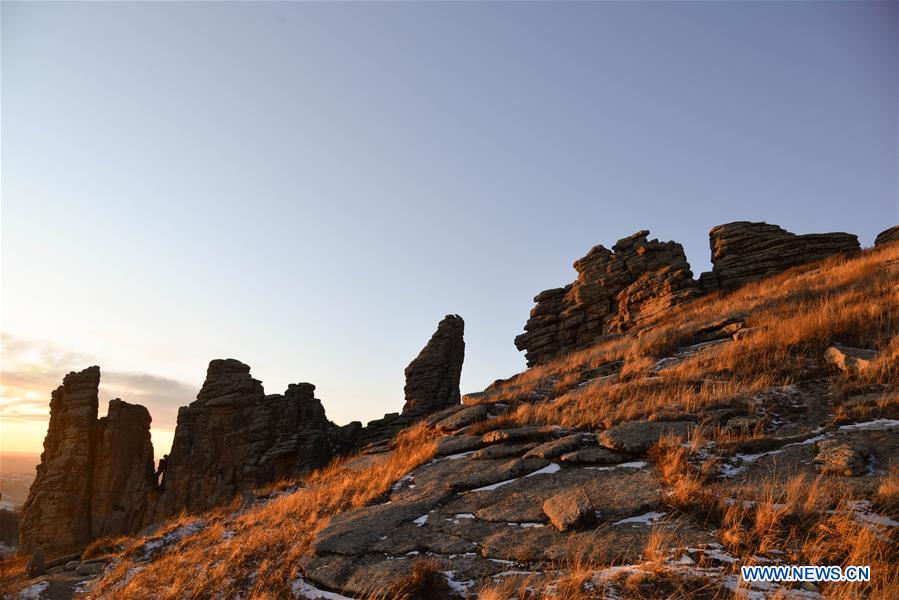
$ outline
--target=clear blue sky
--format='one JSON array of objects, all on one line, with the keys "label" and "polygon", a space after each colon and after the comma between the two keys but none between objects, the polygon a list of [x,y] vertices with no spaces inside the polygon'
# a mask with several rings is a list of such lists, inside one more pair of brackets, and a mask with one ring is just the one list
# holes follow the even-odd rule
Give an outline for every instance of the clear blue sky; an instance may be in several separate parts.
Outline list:
[{"label": "clear blue sky", "polygon": [[843,230],[859,234],[863,244],[897,221],[897,3],[324,4],[324,3],[2,3],[2,329],[4,338],[4,410],[9,428],[29,420],[39,449],[49,388],[66,371],[96,362],[151,408],[157,429],[171,431],[176,407],[195,395],[211,357],[234,357],[249,363],[268,391],[279,392],[295,380],[316,384],[330,417],[365,420],[402,408],[403,371],[447,312],[466,318],[465,393],[523,368],[512,342],[540,290],[572,281],[571,263],[595,245],[647,228],[655,237],[683,242],[695,274],[709,267],[707,232],[714,224],[740,219],[768,220],[796,232]]}]

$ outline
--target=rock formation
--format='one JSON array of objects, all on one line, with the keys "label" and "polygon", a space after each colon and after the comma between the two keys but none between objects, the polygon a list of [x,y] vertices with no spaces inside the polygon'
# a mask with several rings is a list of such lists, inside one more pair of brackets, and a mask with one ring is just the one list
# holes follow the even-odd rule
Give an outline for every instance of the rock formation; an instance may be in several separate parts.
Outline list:
[{"label": "rock formation", "polygon": [[704,290],[709,291],[716,289],[731,290],[744,284],[776,274],[798,265],[820,260],[835,254],[858,251],[860,247],[857,236],[846,233],[828,233],[796,235],[777,226],[765,223],[740,221],[716,226],[710,232],[711,259],[713,266],[712,274],[704,273],[701,277]]},{"label": "rock formation", "polygon": [[874,243],[876,247],[887,243],[899,241],[899,225],[896,225],[879,233],[876,237]]},{"label": "rock formation", "polygon": [[307,383],[291,384],[283,395],[266,395],[261,382],[251,377],[250,367],[234,359],[217,359],[209,364],[206,379],[194,403],[179,410],[172,450],[168,458],[154,520],[184,511],[195,512],[229,501],[239,492],[272,483],[290,475],[298,474],[326,465],[334,455],[350,448],[360,427],[356,422],[341,428],[327,420],[322,403],[314,397],[314,385]]},{"label": "rock formation", "polygon": [[43,545],[50,556],[83,547],[98,535],[133,533],[140,523],[148,494],[156,487],[153,478],[153,452],[149,434],[150,417],[145,408],[116,400],[111,401],[108,416],[98,420],[98,390],[101,370],[95,366],[76,373],[69,373],[59,388],[51,393],[50,420],[40,464],[22,513],[20,524],[20,549],[28,553]]},{"label": "rock formation", "polygon": [[402,413],[388,413],[383,418],[370,421],[362,431],[358,439],[360,446],[373,446],[386,450],[386,443],[400,430],[423,418],[460,405],[461,399],[459,385],[464,356],[464,320],[458,315],[447,315],[438,325],[437,329],[420,353],[405,369],[405,402]]},{"label": "rock formation", "polygon": [[447,315],[438,325],[437,329],[428,342],[418,355],[405,369],[406,384],[404,388],[405,396],[404,415],[414,417],[429,414],[461,403],[459,384],[464,357],[464,321],[459,315]]},{"label": "rock formation", "polygon": [[649,321],[669,308],[699,295],[700,287],[694,280],[681,245],[675,242],[661,242],[647,239],[649,232],[644,230],[618,241],[611,251],[600,245],[591,249],[586,256],[573,263],[579,277],[566,287],[543,291],[534,298],[536,304],[522,334],[514,340],[519,350],[525,350],[528,365],[533,366],[565,353],[584,347],[611,333],[620,333]]}]

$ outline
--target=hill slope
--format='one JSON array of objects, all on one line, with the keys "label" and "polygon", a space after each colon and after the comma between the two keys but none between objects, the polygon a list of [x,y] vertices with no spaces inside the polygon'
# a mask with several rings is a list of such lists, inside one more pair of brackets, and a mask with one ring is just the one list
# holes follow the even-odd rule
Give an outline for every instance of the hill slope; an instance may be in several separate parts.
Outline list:
[{"label": "hill slope", "polygon": [[[895,537],[899,513],[899,244],[888,244],[847,259],[838,257],[794,269],[726,294],[715,293],[670,310],[626,333],[540,364],[400,433],[387,452],[349,456],[301,480],[257,491],[199,517],[183,516],[142,537],[98,541],[84,554],[109,564],[103,576],[87,584],[93,597],[387,597],[626,597],[630,598],[766,596],[776,593],[841,598],[899,596]],[[752,587],[739,581],[740,564],[871,565],[872,582]]]}]

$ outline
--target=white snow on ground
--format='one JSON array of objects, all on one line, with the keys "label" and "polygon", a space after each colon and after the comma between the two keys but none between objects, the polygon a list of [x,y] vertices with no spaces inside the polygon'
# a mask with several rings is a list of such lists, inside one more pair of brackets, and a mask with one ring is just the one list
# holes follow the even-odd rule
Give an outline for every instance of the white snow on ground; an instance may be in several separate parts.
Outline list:
[{"label": "white snow on ground", "polygon": [[392,493],[398,491],[403,487],[407,487],[411,489],[415,487],[413,475],[412,477],[411,473],[406,475],[394,483],[391,489]]},{"label": "white snow on ground", "polygon": [[649,512],[644,514],[630,517],[617,521],[612,525],[633,524],[650,525],[665,515],[667,513],[661,512]]},{"label": "white snow on ground", "polygon": [[49,586],[49,581],[40,581],[42,582],[35,583],[20,591],[15,597],[20,600],[35,600],[40,598],[40,594]]},{"label": "white snow on ground", "polygon": [[878,529],[882,529],[895,527],[899,527],[899,522],[872,511],[872,506],[870,500],[855,501],[850,503],[850,507],[854,514],[856,520],[863,523],[873,525]]},{"label": "white snow on ground", "polygon": [[474,514],[472,513],[458,513],[453,515],[454,520],[455,519],[472,519],[476,518]]},{"label": "white snow on ground", "polygon": [[525,528],[538,528],[543,527],[546,525],[544,523],[534,522],[522,522],[524,523],[520,523],[520,527]]},{"label": "white snow on ground", "polygon": [[424,514],[413,521],[416,525],[420,527],[424,525],[428,520],[428,514]]},{"label": "white snow on ground", "polygon": [[[471,490],[472,492],[491,491],[508,484],[510,484],[522,478],[515,478],[506,480]],[[529,477],[542,474],[551,474],[558,471],[562,468],[556,463],[551,463],[550,465],[526,475],[523,477]]]},{"label": "white snow on ground", "polygon": [[861,423],[857,423],[841,426],[838,428],[841,430],[873,430],[886,429],[892,427],[899,426],[899,420],[887,419],[883,418]]},{"label": "white snow on ground", "polygon": [[309,583],[301,577],[292,583],[291,588],[294,598],[306,600],[352,600],[351,598],[337,593],[322,590]]},{"label": "white snow on ground", "polygon": [[147,542],[143,547],[143,560],[150,560],[156,551],[176,543],[186,536],[191,535],[202,529],[205,525],[205,521],[199,519],[179,527],[165,534],[160,538],[154,539]]},{"label": "white snow on ground", "polygon": [[648,463],[645,461],[633,461],[610,466],[598,467],[583,467],[586,469],[603,471],[608,470],[612,470],[624,468],[633,468],[637,469],[645,467]]},{"label": "white snow on ground", "polygon": [[[780,454],[788,447],[813,444],[834,436],[834,432],[826,432],[800,441],[787,444],[778,449],[752,454],[736,454],[730,463],[723,463],[719,468],[719,474],[723,477],[733,477],[744,472],[750,464],[763,457]],[[887,429],[899,425],[899,420],[883,419],[877,419],[871,421],[840,426],[839,430],[847,431],[870,430],[878,430]],[[816,431],[820,431],[824,428],[820,428]]]},{"label": "white snow on ground", "polygon": [[466,598],[469,588],[475,584],[475,580],[458,581],[454,580],[454,571],[443,571],[442,573],[446,578],[448,586],[455,592]]},{"label": "white snow on ground", "polygon": [[550,474],[558,472],[562,468],[556,463],[551,463],[551,464],[541,469],[531,473],[524,477],[530,477],[542,474]]}]

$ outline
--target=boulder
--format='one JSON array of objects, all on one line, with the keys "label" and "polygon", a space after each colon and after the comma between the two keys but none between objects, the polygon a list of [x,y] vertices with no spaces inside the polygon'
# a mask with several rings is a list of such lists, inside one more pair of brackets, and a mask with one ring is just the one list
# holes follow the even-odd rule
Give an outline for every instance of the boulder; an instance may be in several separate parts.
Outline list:
[{"label": "boulder", "polygon": [[596,517],[594,508],[589,498],[582,488],[577,487],[565,491],[546,500],[543,505],[544,512],[554,526],[562,532],[580,528],[596,522]]},{"label": "boulder", "polygon": [[752,281],[758,280],[784,271],[795,266],[823,259],[838,253],[852,253],[860,249],[857,236],[842,232],[796,235],[777,226],[761,222],[740,221],[716,226],[709,232],[714,281],[704,281],[704,288],[731,290]]},{"label": "boulder", "polygon": [[591,444],[595,444],[595,435],[591,434],[575,433],[556,440],[552,440],[544,443],[532,449],[525,454],[525,458],[532,457],[547,459],[555,458],[567,453]]},{"label": "boulder", "polygon": [[682,245],[675,243],[648,239],[649,232],[644,230],[618,241],[611,250],[599,245],[591,249],[586,256],[573,263],[579,277],[568,286],[543,291],[534,298],[536,304],[524,328],[526,332],[515,338],[516,347],[526,352],[527,366],[533,366],[594,343],[604,335],[622,332],[655,320],[669,308],[698,296],[701,292],[699,285],[694,281]]},{"label": "boulder", "polygon": [[602,432],[598,436],[599,443],[612,450],[633,454],[642,454],[664,437],[670,435],[675,435],[686,439],[694,427],[693,423],[686,421],[631,421],[622,423]]},{"label": "boulder", "polygon": [[454,431],[462,428],[487,418],[488,410],[486,406],[482,405],[474,405],[463,409],[437,422],[436,428],[445,431]]},{"label": "boulder", "polygon": [[876,357],[876,352],[866,349],[855,348],[838,344],[834,344],[827,349],[824,356],[826,361],[832,366],[849,375],[857,375],[864,372],[870,367],[871,363]]},{"label": "boulder", "polygon": [[875,246],[879,246],[885,244],[899,241],[899,225],[896,225],[879,233],[876,237],[874,242]]},{"label": "boulder", "polygon": [[556,437],[562,433],[561,427],[556,426],[526,426],[516,428],[495,430],[484,434],[481,441],[485,444],[493,444],[503,442],[540,441]]},{"label": "boulder", "polygon": [[591,448],[585,448],[566,453],[561,455],[560,460],[565,463],[607,464],[614,464],[624,462],[630,458],[627,455],[619,453],[600,447],[593,447]]},{"label": "boulder", "polygon": [[850,477],[863,474],[867,467],[867,458],[870,454],[869,450],[862,444],[836,439],[827,439],[816,444],[817,453],[814,460],[818,473]]},{"label": "boulder", "polygon": [[437,444],[436,456],[446,456],[473,450],[482,446],[482,441],[480,436],[466,435],[459,435],[455,436],[447,436],[440,439]]}]

